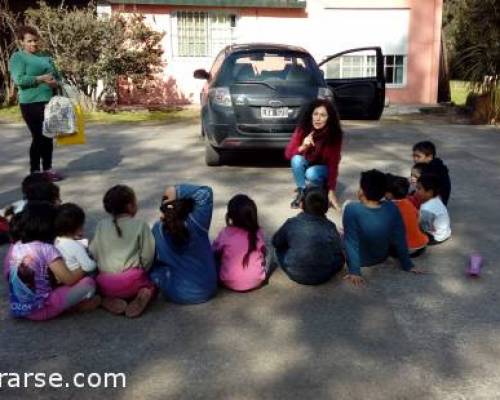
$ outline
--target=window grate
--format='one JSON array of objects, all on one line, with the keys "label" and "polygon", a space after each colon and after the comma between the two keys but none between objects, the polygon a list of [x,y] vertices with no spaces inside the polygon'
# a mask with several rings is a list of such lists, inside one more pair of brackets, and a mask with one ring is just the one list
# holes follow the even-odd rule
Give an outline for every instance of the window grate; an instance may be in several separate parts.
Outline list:
[{"label": "window grate", "polygon": [[171,30],[176,33],[173,38],[176,42],[173,47],[174,53],[173,55],[179,57],[209,57],[214,56],[225,46],[234,42],[234,30],[236,23],[236,16],[228,14],[216,12],[202,12],[180,11],[174,14],[176,27]]}]

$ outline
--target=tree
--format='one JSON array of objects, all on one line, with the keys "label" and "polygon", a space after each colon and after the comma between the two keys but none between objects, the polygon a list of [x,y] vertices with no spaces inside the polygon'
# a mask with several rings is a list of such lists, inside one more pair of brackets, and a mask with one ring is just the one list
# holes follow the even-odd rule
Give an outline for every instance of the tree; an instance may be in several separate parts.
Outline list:
[{"label": "tree", "polygon": [[[56,8],[50,7],[44,2],[39,2],[39,9],[30,9],[25,13],[27,22],[37,28],[46,48],[54,57],[56,64],[66,79],[80,90],[86,100],[87,107],[94,108],[101,99],[103,93],[115,92],[119,77],[127,75],[139,83],[158,71],[161,64],[162,51],[159,43],[164,35],[148,27],[142,15],[134,14],[128,17],[121,15],[113,15],[109,17],[98,17],[94,4],[79,9],[62,6]],[[101,80],[105,89],[98,94],[98,84]]]},{"label": "tree", "polygon": [[448,57],[449,61],[453,59],[455,54],[454,50],[457,24],[463,5],[466,0],[444,0],[443,9],[443,14],[442,23],[444,42],[444,46],[447,52]]},{"label": "tree", "polygon": [[498,0],[466,0],[461,4],[457,18],[454,39],[454,48],[455,54],[453,67],[459,77],[470,82],[471,89],[476,93],[490,96],[490,121],[499,114],[500,108],[499,82],[500,74],[500,5]]},{"label": "tree", "polygon": [[15,31],[20,19],[19,15],[11,10],[7,0],[0,0],[0,100],[2,105],[6,106],[14,104],[16,95],[14,84],[10,78],[9,69],[9,60],[12,53],[16,47],[15,38]]}]

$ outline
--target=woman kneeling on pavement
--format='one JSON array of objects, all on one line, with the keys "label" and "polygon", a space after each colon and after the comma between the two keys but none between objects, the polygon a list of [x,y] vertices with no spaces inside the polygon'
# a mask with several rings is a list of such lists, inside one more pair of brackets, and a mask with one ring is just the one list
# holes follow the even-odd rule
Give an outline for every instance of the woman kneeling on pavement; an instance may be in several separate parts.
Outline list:
[{"label": "woman kneeling on pavement", "polygon": [[340,209],[335,191],[336,187],[339,165],[341,157],[342,138],[343,134],[338,113],[331,101],[319,99],[312,102],[306,110],[302,118],[285,150],[285,157],[290,160],[293,174],[297,189],[296,197],[291,204],[291,208],[299,208],[306,185],[327,187],[329,203],[336,211]]}]

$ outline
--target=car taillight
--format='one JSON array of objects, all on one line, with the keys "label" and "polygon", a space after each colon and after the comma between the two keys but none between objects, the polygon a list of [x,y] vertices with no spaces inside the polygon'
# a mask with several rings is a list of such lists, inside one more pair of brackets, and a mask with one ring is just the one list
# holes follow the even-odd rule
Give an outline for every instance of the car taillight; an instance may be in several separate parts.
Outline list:
[{"label": "car taillight", "polygon": [[333,100],[333,93],[330,88],[326,88],[322,87],[324,88],[320,88],[319,87],[317,96],[320,100],[321,99]]},{"label": "car taillight", "polygon": [[217,105],[225,107],[230,107],[232,106],[232,102],[230,92],[228,87],[216,87],[218,88],[213,88],[209,90],[209,95],[213,102]]}]

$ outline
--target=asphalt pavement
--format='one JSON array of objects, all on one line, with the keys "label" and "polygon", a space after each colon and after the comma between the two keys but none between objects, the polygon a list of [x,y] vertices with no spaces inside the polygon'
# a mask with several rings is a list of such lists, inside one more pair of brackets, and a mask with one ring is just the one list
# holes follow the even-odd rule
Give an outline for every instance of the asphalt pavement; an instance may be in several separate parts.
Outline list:
[{"label": "asphalt pavement", "polygon": [[[68,315],[42,324],[9,318],[6,282],[0,282],[0,399],[22,399],[243,399],[500,399],[500,324],[498,254],[500,239],[498,201],[500,194],[500,131],[496,128],[440,124],[420,120],[414,123],[386,122],[346,122],[338,193],[341,200],[355,198],[360,171],[373,168],[408,176],[411,170],[411,144],[421,140],[432,140],[450,170],[452,189],[449,207],[452,224],[452,240],[433,248],[415,261],[430,273],[419,276],[401,271],[393,261],[363,271],[368,283],[364,289],[351,288],[339,278],[319,287],[299,286],[289,280],[278,270],[265,288],[241,295],[222,289],[213,301],[197,306],[179,306],[157,299],[142,317],[134,320],[113,316],[102,310],[82,315]],[[164,186],[180,182],[198,182],[214,187],[215,207],[210,235],[212,239],[224,225],[225,206],[232,195],[243,192],[255,199],[267,238],[295,211],[289,208],[294,189],[289,168],[278,153],[261,153],[235,158],[230,166],[213,168],[205,167],[198,125],[148,123],[150,124],[88,126],[88,145],[55,149],[55,167],[69,177],[60,183],[62,199],[80,204],[87,211],[87,234],[91,236],[97,221],[105,215],[101,199],[106,189],[121,182],[134,188],[139,200],[139,216],[152,224],[158,216],[158,206]],[[20,182],[28,166],[29,135],[23,125],[0,125],[0,206],[20,198]],[[5,373],[26,373],[61,373],[65,382],[62,388],[36,388],[32,380],[27,389],[7,389]],[[71,378],[77,373],[106,373],[124,373],[127,388],[76,388]],[[473,280],[464,274],[469,254],[477,250],[486,259],[481,276]],[[330,210],[330,217],[338,223],[340,217]]]}]

